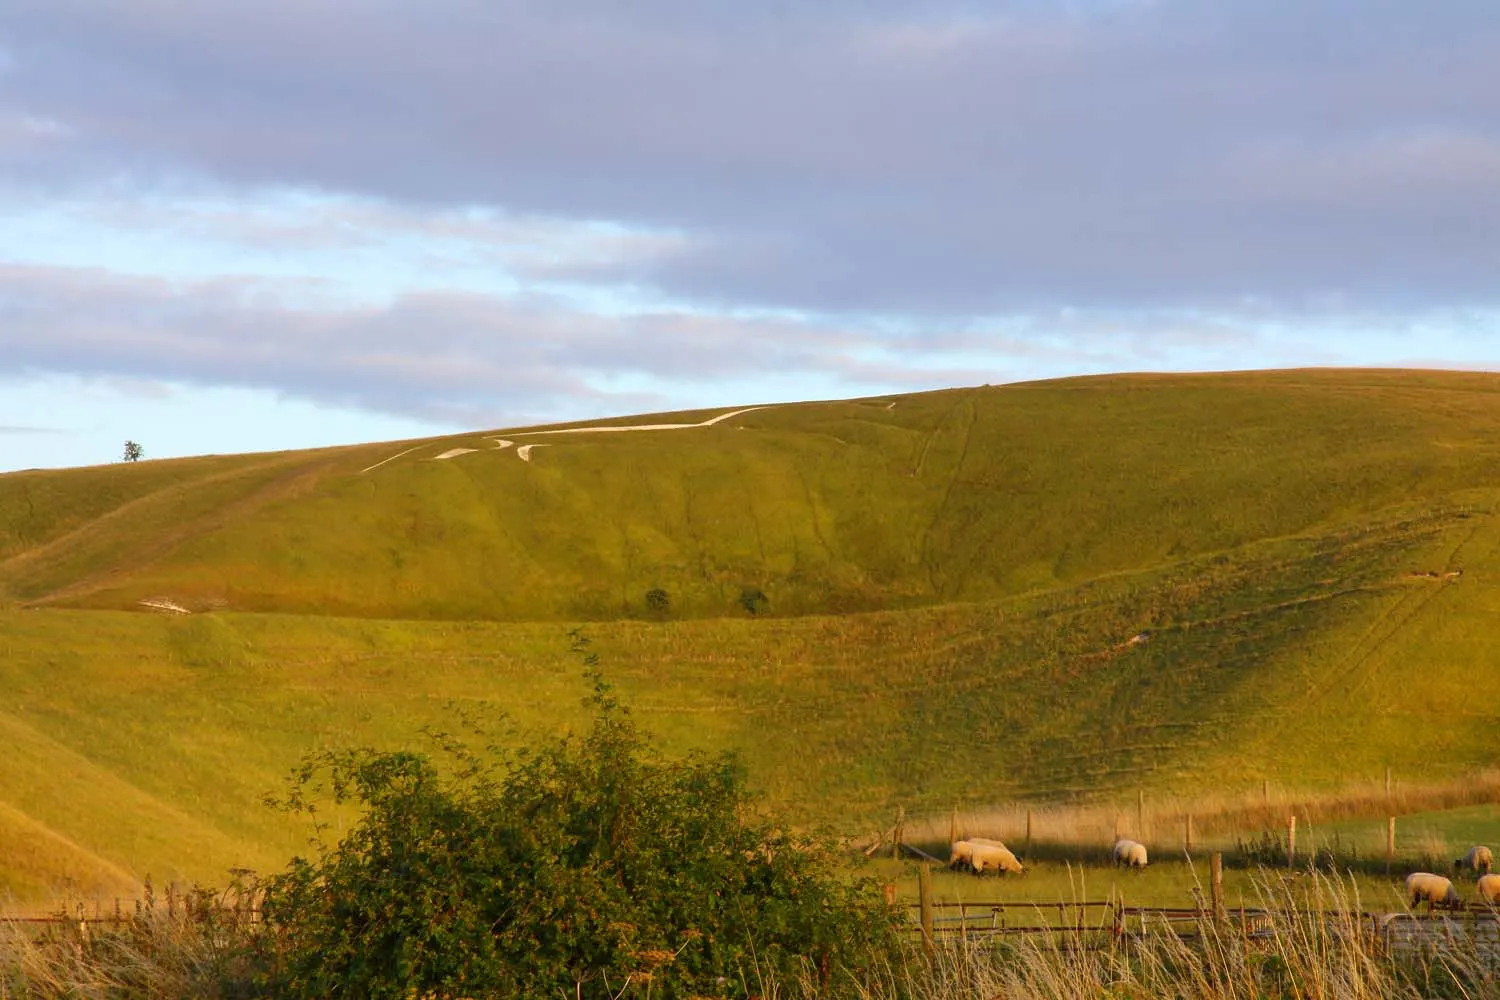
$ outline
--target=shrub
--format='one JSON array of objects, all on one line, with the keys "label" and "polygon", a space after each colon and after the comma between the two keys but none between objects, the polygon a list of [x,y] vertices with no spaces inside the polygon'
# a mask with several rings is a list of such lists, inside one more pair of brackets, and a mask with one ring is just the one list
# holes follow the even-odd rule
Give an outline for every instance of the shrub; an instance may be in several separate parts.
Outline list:
[{"label": "shrub", "polygon": [[761,589],[747,587],[742,589],[738,602],[752,617],[767,611],[770,605],[768,599]]},{"label": "shrub", "polygon": [[661,588],[654,588],[647,591],[645,595],[645,603],[650,612],[660,617],[665,617],[670,609],[670,597],[668,592]]},{"label": "shrub", "polygon": [[324,753],[306,760],[295,776],[289,805],[311,810],[319,788],[362,807],[361,819],[341,841],[268,880],[263,911],[283,950],[270,989],[285,996],[492,996],[747,995],[763,977],[784,978],[813,972],[829,984],[893,953],[896,919],[872,885],[840,874],[831,848],[749,817],[740,767],[730,756],[666,759],[644,738],[598,674],[592,670],[594,719],[584,735],[543,740],[526,751],[474,751],[452,739],[444,742],[447,769],[424,754],[367,750]]}]

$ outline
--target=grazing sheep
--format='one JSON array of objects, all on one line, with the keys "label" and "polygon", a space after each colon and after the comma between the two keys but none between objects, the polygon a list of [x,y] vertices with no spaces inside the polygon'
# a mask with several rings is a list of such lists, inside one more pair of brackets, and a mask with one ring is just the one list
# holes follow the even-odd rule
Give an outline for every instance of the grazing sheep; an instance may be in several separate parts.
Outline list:
[{"label": "grazing sheep", "polygon": [[1113,860],[1118,865],[1122,864],[1128,867],[1143,868],[1148,865],[1148,854],[1145,846],[1132,840],[1122,839],[1113,844]]},{"label": "grazing sheep", "polygon": [[1492,852],[1487,846],[1477,845],[1470,848],[1464,857],[1455,860],[1454,865],[1455,870],[1464,869],[1477,873],[1488,873],[1492,866]]},{"label": "grazing sheep", "polygon": [[1476,886],[1480,899],[1487,904],[1494,905],[1500,904],[1500,874],[1484,874],[1477,881]]},{"label": "grazing sheep", "polygon": [[1408,875],[1405,883],[1406,890],[1410,897],[1410,904],[1414,907],[1425,901],[1430,910],[1440,907],[1447,908],[1456,908],[1461,906],[1461,901],[1451,881],[1446,877],[1430,873],[1419,872]]},{"label": "grazing sheep", "polygon": [[973,842],[968,840],[960,840],[952,843],[950,847],[950,858],[948,864],[949,869],[961,866],[970,866],[974,846]]},{"label": "grazing sheep", "polygon": [[1010,850],[1002,845],[971,843],[970,865],[976,874],[982,874],[988,870],[1021,874],[1025,869]]}]

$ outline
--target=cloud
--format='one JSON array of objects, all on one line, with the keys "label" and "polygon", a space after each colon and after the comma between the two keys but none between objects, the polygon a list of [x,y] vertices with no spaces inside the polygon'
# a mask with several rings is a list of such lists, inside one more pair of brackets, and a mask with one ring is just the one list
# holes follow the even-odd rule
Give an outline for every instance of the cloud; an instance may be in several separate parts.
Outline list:
[{"label": "cloud", "polygon": [[1329,302],[1291,327],[1253,301],[1236,312],[1056,310],[943,327],[827,314],[721,313],[659,309],[595,311],[565,296],[522,292],[508,295],[436,290],[406,293],[376,305],[306,304],[290,284],[259,276],[185,281],[100,270],[0,265],[0,349],[11,378],[64,373],[102,381],[118,394],[147,399],[205,386],[265,390],[326,407],[362,410],[468,427],[733,403],[856,396],[1091,372],[1171,368],[1197,370],[1319,364],[1385,364],[1461,351],[1492,357],[1500,315],[1456,311],[1391,316]]},{"label": "cloud", "polygon": [[564,298],[530,293],[502,296],[440,290],[401,295],[386,305],[308,308],[274,279],[246,278],[182,281],[88,269],[0,265],[0,345],[15,373],[69,373],[100,378],[135,395],[158,391],[163,382],[268,389],[313,402],[476,425],[502,414],[593,412],[670,398],[682,405],[684,384],[720,387],[795,373],[847,395],[945,384],[955,370],[928,363],[880,364],[899,350],[902,336],[800,317],[663,311],[593,313]]},{"label": "cloud", "polygon": [[77,224],[124,232],[169,232],[178,240],[308,258],[318,255],[349,254],[398,248],[446,263],[482,263],[523,281],[580,280],[687,251],[683,236],[669,232],[634,230],[602,222],[519,215],[501,209],[476,206],[421,209],[371,198],[313,196],[286,189],[246,192],[233,199],[201,192],[142,198],[74,197],[65,208]]},{"label": "cloud", "polygon": [[[1330,295],[1377,310],[1495,306],[1500,203],[1492,180],[1500,128],[1500,25],[1488,0],[1416,5],[1388,0],[1308,0],[1295,14],[1261,3],[743,4],[646,0],[630,4],[441,0],[421,5],[310,0],[204,7],[151,1],[11,0],[0,19],[8,59],[0,120],[52,122],[58,133],[0,149],[0,172],[45,191],[91,188],[108,179],[153,192],[191,179],[233,191],[281,187],[375,199],[446,226],[475,206],[500,218],[606,223],[625,236],[592,257],[565,254],[553,275],[546,247],[519,265],[541,277],[638,287],[682,306],[926,317],[939,322],[1050,309],[1158,310],[1224,308],[1252,295],[1291,315]],[[321,233],[295,227],[262,238],[316,241]]]}]

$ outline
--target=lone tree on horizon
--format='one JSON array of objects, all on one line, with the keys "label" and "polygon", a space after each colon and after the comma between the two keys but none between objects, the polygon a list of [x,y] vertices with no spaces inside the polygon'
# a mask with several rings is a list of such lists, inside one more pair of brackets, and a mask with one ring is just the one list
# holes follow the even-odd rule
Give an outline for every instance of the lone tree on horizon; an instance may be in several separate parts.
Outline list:
[{"label": "lone tree on horizon", "polygon": [[140,460],[143,456],[144,452],[142,446],[133,440],[127,440],[124,445],[122,460],[129,462],[135,462]]}]

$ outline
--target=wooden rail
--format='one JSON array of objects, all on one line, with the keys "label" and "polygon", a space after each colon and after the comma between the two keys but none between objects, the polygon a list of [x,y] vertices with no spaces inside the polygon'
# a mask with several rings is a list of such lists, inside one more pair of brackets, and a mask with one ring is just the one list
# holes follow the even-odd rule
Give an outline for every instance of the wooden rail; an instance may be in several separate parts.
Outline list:
[{"label": "wooden rail", "polygon": [[[1274,937],[1276,920],[1316,918],[1334,935],[1352,931],[1372,941],[1386,954],[1440,951],[1459,943],[1471,944],[1500,961],[1500,911],[1483,904],[1472,904],[1439,913],[1383,912],[1335,910],[1300,910],[1237,907],[1229,909],[1216,921],[1212,908],[1127,906],[1118,901],[1082,901],[1051,903],[1027,903],[1011,901],[930,902],[924,912],[920,903],[909,905],[918,914],[928,914],[926,926],[915,920],[912,928],[928,938],[986,938],[1010,935],[1063,935],[1079,940],[1094,936],[1098,946],[1110,946],[1154,933],[1171,933],[1181,937],[1198,936],[1207,924],[1216,924],[1249,942]],[[1030,922],[1011,923],[1011,915]]]}]

